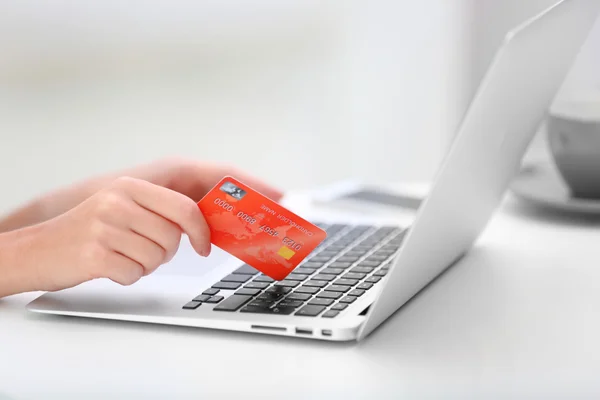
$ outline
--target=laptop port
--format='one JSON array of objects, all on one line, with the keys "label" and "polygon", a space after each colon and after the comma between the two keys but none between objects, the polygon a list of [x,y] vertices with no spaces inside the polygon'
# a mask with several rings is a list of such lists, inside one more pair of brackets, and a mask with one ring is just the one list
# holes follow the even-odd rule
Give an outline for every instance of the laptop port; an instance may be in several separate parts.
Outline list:
[{"label": "laptop port", "polygon": [[271,326],[255,325],[251,325],[251,328],[256,330],[273,331],[286,331],[286,328],[284,327]]},{"label": "laptop port", "polygon": [[321,333],[322,333],[323,336],[330,337],[332,336],[332,332],[331,330],[323,329]]},{"label": "laptop port", "polygon": [[309,328],[296,328],[295,330],[296,334],[305,335],[311,335],[313,334],[313,330]]}]

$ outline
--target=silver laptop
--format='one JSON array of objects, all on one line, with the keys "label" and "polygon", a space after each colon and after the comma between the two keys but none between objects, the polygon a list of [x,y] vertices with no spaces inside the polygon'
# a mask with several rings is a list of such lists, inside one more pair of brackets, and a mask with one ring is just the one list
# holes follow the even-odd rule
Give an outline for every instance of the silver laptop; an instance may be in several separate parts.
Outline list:
[{"label": "silver laptop", "polygon": [[[216,266],[201,276],[170,276],[154,274],[129,287],[122,287],[107,280],[97,280],[60,292],[44,294],[28,305],[29,310],[42,313],[221,329],[339,341],[359,340],[365,337],[442,272],[469,250],[497,207],[510,180],[517,172],[524,153],[594,23],[600,4],[599,0],[564,0],[508,33],[461,124],[456,137],[427,198],[423,203],[410,227],[402,226],[393,218],[377,224],[354,224],[344,220],[319,221],[329,236],[286,280],[275,282],[247,265],[225,263]],[[187,263],[196,263],[197,257],[186,257]]]}]

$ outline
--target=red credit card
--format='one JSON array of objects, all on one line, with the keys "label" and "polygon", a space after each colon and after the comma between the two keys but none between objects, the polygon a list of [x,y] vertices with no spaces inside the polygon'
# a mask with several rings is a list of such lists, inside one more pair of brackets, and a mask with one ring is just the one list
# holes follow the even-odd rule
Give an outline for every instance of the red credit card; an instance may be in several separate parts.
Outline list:
[{"label": "red credit card", "polygon": [[251,266],[276,280],[282,280],[326,238],[326,231],[305,220],[251,188],[231,177],[225,177],[197,203],[210,228],[212,243]]}]

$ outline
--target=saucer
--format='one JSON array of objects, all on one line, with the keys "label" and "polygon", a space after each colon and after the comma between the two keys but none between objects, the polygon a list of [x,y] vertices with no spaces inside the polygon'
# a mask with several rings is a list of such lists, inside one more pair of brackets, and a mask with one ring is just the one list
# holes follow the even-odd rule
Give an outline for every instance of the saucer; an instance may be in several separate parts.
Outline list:
[{"label": "saucer", "polygon": [[566,184],[553,165],[548,163],[540,164],[527,165],[522,168],[519,175],[511,182],[510,189],[515,196],[535,206],[541,207],[552,210],[572,213],[600,215],[600,200],[575,198],[571,197],[570,191]]}]

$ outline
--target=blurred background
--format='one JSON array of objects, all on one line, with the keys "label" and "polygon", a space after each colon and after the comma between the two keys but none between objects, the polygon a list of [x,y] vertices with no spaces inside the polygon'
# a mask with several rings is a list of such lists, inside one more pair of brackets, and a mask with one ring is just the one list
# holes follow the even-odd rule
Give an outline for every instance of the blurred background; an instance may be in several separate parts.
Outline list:
[{"label": "blurred background", "polygon": [[[352,177],[370,181],[431,179],[478,84],[506,30],[554,2],[550,0],[423,0],[319,1],[315,0],[195,1],[152,0],[136,1],[59,1],[3,0],[0,4],[0,180],[3,186],[0,213],[44,191],[95,174],[171,155],[178,155],[236,164],[287,189],[309,187]],[[568,80],[570,87],[600,85],[594,72],[600,69],[600,29],[598,25]],[[531,152],[545,153],[542,134],[538,136]]]}]

